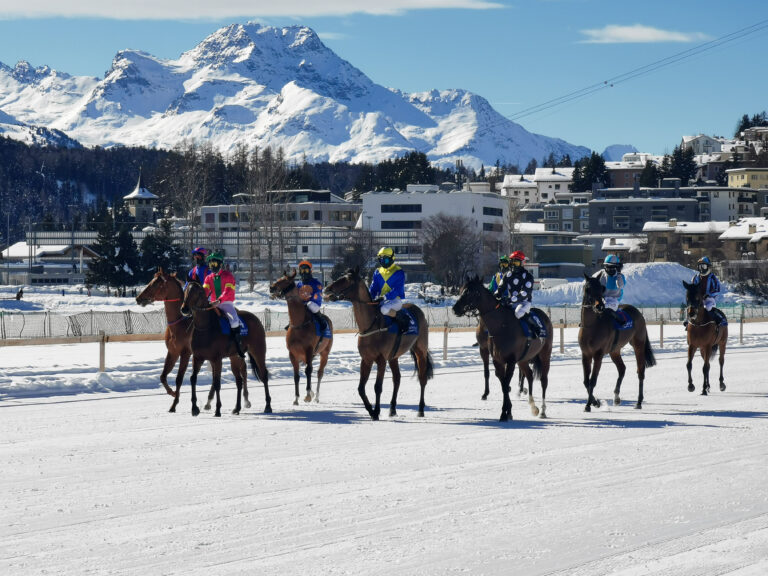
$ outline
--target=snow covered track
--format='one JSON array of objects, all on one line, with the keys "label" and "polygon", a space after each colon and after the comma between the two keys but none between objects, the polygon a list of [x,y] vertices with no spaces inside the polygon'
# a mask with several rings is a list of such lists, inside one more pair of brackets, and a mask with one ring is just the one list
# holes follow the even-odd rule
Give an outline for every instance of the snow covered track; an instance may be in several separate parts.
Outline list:
[{"label": "snow covered track", "polygon": [[[750,325],[746,345],[729,347],[725,375],[729,390],[705,397],[687,392],[682,329],[669,329],[656,367],[647,370],[644,410],[607,403],[590,414],[583,413],[584,392],[577,350],[569,345],[565,357],[553,355],[546,422],[531,416],[526,400],[512,397],[513,422],[497,422],[501,393],[494,379],[488,402],[481,401],[482,371],[472,334],[452,335],[448,362],[436,362],[436,378],[429,383],[426,418],[416,418],[419,389],[410,365],[404,366],[398,418],[370,421],[357,395],[353,337],[341,337],[335,343],[323,389],[323,403],[292,407],[293,383],[283,343],[268,343],[274,414],[260,413],[261,388],[252,386],[254,408],[237,415],[189,417],[189,387],[183,386],[179,413],[167,414],[167,398],[157,381],[164,353],[163,343],[119,344],[107,359],[108,373],[100,379],[66,347],[35,375],[40,353],[15,348],[0,376],[0,490],[0,574],[176,574],[180,575],[281,574],[492,574],[661,575],[764,574],[768,568],[768,486],[766,479],[768,420],[768,325]],[[45,396],[40,388],[28,397],[10,389],[37,378],[61,395],[69,388],[79,394]],[[595,391],[599,399],[611,398],[616,369],[607,365]],[[234,386],[230,380],[221,393],[225,408],[234,405]],[[636,374],[628,367],[624,386],[636,386]],[[391,378],[385,378],[384,393],[391,391]],[[701,359],[696,358],[693,369],[700,375]]]}]

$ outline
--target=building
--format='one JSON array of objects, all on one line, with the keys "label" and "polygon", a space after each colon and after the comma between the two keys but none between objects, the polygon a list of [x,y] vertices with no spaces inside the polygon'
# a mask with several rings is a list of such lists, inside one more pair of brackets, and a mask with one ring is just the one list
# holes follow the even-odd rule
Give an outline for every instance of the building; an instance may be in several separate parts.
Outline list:
[{"label": "building", "polygon": [[550,168],[536,168],[533,179],[537,186],[540,202],[545,203],[553,202],[557,193],[570,191],[573,183],[573,175],[575,168],[571,167],[554,167]]},{"label": "building", "polygon": [[541,202],[538,191],[538,187],[532,175],[505,175],[500,188],[500,195],[507,197],[514,201],[520,206],[532,204],[537,204]]},{"label": "building", "polygon": [[726,170],[728,181],[728,186],[735,188],[748,187],[753,189],[764,188],[768,188],[768,168],[734,168]]},{"label": "building", "polygon": [[158,196],[154,195],[144,186],[141,172],[136,187],[130,194],[123,197],[123,201],[130,215],[134,218],[136,222],[147,223],[154,223],[154,216],[155,206]]},{"label": "building", "polygon": [[676,261],[686,264],[692,264],[702,257],[707,256],[714,260],[719,260],[724,256],[719,236],[729,228],[729,221],[702,222],[671,219],[667,222],[647,222],[642,229],[647,236],[648,256],[648,262],[657,262]]},{"label": "building", "polygon": [[682,221],[698,221],[698,201],[694,198],[632,198],[615,199],[599,198],[589,201],[589,232],[595,234],[630,233],[641,233],[646,222],[666,222],[673,218]]},{"label": "building", "polygon": [[573,232],[562,231],[546,230],[544,223],[538,223],[521,222],[514,224],[511,239],[511,250],[522,250],[531,261],[539,262],[539,247],[546,245],[555,245],[570,244],[577,237],[577,233]]},{"label": "building", "polygon": [[612,188],[619,188],[634,187],[639,183],[640,177],[648,161],[659,164],[660,160],[650,154],[637,153],[624,154],[621,161],[611,161],[605,162],[605,167],[607,172],[608,186]]},{"label": "building", "polygon": [[715,138],[701,134],[694,136],[683,136],[680,148],[683,150],[692,149],[695,155],[709,154],[722,151],[722,142]]},{"label": "building", "polygon": [[719,236],[727,260],[763,260],[768,259],[768,219],[764,217],[748,217],[733,223]]},{"label": "building", "polygon": [[589,231],[589,207],[588,203],[583,203],[561,204],[546,204],[543,209],[544,213],[544,220],[545,229],[549,231],[560,231],[584,233]]}]

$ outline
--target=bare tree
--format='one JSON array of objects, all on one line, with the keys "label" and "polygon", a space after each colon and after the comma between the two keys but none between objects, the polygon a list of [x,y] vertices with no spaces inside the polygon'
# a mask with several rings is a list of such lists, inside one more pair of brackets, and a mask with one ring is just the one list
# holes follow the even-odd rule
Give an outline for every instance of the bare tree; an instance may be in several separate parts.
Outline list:
[{"label": "bare tree", "polygon": [[432,276],[442,284],[449,287],[458,287],[462,282],[465,276],[470,273],[481,272],[478,268],[478,262],[481,251],[481,236],[474,229],[474,223],[470,218],[440,213],[423,221],[422,230],[423,256],[425,264]]}]

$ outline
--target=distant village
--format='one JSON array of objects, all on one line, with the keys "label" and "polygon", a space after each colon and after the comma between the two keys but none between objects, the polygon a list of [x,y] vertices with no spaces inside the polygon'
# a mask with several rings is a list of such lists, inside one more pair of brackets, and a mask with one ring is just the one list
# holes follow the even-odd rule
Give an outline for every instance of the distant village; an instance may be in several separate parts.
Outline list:
[{"label": "distant village", "polygon": [[[476,264],[477,272],[488,273],[502,253],[522,249],[538,278],[575,278],[598,268],[609,253],[629,263],[675,261],[689,266],[705,254],[716,262],[716,271],[727,281],[765,284],[768,267],[768,169],[742,161],[733,169],[734,159],[744,159],[764,151],[768,140],[768,127],[754,127],[743,131],[739,140],[699,135],[682,138],[681,149],[693,151],[698,173],[688,183],[676,178],[663,179],[654,187],[639,186],[640,176],[648,162],[660,164],[663,158],[643,153],[626,153],[620,161],[605,161],[607,183],[582,192],[572,191],[574,167],[538,167],[533,174],[504,175],[495,182],[468,182],[437,185],[412,184],[404,190],[379,191],[341,197],[327,190],[272,190],[257,202],[246,198],[236,204],[201,206],[190,219],[172,219],[174,238],[184,248],[200,244],[222,250],[238,279],[270,279],[276,272],[305,258],[313,261],[317,275],[327,282],[345,251],[356,245],[373,256],[380,245],[392,246],[410,281],[425,282],[433,279],[423,259],[422,223],[440,213],[468,218],[482,239]],[[4,247],[1,273],[5,284],[24,285],[46,284],[83,285],[90,260],[95,257],[96,232],[73,229],[69,231],[28,230],[24,241]],[[161,217],[155,206],[158,199],[139,177],[135,188],[126,192],[122,203],[136,223],[131,234],[137,243],[157,230]]]}]

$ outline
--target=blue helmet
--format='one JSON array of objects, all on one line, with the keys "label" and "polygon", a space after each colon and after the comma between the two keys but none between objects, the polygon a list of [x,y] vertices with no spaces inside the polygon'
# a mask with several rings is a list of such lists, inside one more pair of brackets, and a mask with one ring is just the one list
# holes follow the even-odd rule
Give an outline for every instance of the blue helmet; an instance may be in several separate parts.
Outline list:
[{"label": "blue helmet", "polygon": [[706,256],[705,256],[701,258],[700,258],[697,263],[700,264],[704,264],[711,265],[711,263],[710,259]]},{"label": "blue helmet", "polygon": [[611,254],[606,257],[604,261],[604,265],[612,265],[616,266],[620,264],[620,260],[617,255]]},{"label": "blue helmet", "polygon": [[697,261],[697,266],[700,273],[705,276],[711,272],[712,265],[711,267],[711,262],[709,258],[705,256],[701,258]]}]

